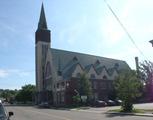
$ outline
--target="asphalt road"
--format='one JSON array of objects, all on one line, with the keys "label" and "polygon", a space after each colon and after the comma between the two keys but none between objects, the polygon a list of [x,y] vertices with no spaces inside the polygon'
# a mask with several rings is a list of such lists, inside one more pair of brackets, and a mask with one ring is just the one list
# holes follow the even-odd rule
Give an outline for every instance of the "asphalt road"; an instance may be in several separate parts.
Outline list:
[{"label": "asphalt road", "polygon": [[10,106],[6,107],[7,111],[12,111],[14,112],[14,116],[11,117],[11,120],[131,120],[153,120],[153,118],[151,117],[132,116],[126,115],[107,115],[103,113],[86,112],[82,111],[78,111],[64,110],[46,109],[40,109],[33,107],[14,106],[13,106]]}]

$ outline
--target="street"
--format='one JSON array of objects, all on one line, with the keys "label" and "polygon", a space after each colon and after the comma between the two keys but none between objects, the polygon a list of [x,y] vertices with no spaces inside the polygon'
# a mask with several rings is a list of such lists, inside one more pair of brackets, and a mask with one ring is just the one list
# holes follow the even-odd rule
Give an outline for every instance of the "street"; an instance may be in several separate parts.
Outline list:
[{"label": "street", "polygon": [[[11,120],[130,120],[128,119],[135,120],[152,120],[153,118],[151,117],[134,116],[124,115],[110,115],[103,113],[105,112],[98,112],[100,113],[93,112],[96,110],[90,110],[90,112],[81,111],[73,110],[64,110],[46,109],[40,109],[35,107],[17,106],[8,106],[6,107],[7,111],[12,111],[14,112],[14,116],[11,117]],[[106,109],[108,109],[107,107]]]}]

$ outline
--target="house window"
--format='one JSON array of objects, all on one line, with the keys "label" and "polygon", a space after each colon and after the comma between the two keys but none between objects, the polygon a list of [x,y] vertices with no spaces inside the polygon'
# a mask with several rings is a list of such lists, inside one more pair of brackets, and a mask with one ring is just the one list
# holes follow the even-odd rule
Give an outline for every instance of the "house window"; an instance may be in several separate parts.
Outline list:
[{"label": "house window", "polygon": [[57,87],[59,90],[59,83],[57,83]]},{"label": "house window", "polygon": [[63,81],[61,84],[62,88],[64,88],[65,84]]},{"label": "house window", "polygon": [[60,71],[56,72],[58,73],[58,76],[62,76],[62,72]]},{"label": "house window", "polygon": [[91,74],[90,77],[91,79],[95,79],[95,75],[93,74]]},{"label": "house window", "polygon": [[57,93],[57,103],[60,103],[60,93]]},{"label": "house window", "polygon": [[93,88],[96,89],[97,89],[97,82],[93,82]]},{"label": "house window", "polygon": [[111,83],[109,83],[108,86],[109,89],[113,89],[113,84]]},{"label": "house window", "polygon": [[61,101],[63,104],[64,100],[64,92],[61,92]]},{"label": "house window", "polygon": [[119,68],[119,64],[117,63],[116,62],[114,66],[117,70]]},{"label": "house window", "polygon": [[98,100],[98,93],[94,93],[94,99],[97,100]]},{"label": "house window", "polygon": [[78,61],[77,57],[75,56],[73,59],[74,63],[76,61]]},{"label": "house window", "polygon": [[101,90],[102,89],[106,89],[107,87],[107,86],[106,82],[101,82],[100,85]]},{"label": "house window", "polygon": [[100,64],[99,60],[97,60],[94,65],[96,67],[100,65]]},{"label": "house window", "polygon": [[104,74],[103,79],[106,80],[107,78],[106,74],[105,76]]},{"label": "house window", "polygon": [[80,78],[81,76],[80,72],[79,74],[78,72],[76,75],[77,78]]}]

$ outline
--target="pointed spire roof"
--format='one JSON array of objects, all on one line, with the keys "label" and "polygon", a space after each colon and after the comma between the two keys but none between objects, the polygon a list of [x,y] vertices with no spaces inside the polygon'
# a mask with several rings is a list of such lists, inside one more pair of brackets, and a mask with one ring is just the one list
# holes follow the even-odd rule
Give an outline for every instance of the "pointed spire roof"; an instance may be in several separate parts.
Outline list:
[{"label": "pointed spire roof", "polygon": [[40,16],[38,25],[38,29],[47,29],[47,24],[45,15],[43,3],[42,3]]}]

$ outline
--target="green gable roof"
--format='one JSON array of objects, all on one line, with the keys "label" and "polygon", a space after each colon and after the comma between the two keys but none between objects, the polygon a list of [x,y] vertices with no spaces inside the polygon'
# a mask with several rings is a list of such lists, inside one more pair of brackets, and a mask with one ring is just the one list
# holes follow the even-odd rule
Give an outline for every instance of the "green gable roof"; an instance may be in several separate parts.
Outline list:
[{"label": "green gable roof", "polygon": [[[119,70],[124,69],[130,69],[130,68],[126,62],[121,60],[114,59],[103,57],[97,56],[81,53],[74,52],[63,50],[61,50],[52,48],[50,49],[51,51],[53,60],[53,64],[56,70],[58,71],[59,67],[58,68],[59,64],[60,64],[60,71],[61,69],[62,73],[66,73],[67,75],[71,75],[71,72],[76,68],[74,68],[78,62],[82,67],[84,69],[91,65],[95,66],[95,69],[98,73],[101,67],[102,70],[104,66],[108,71],[110,73],[111,73],[113,69]],[[97,66],[97,62],[98,60],[99,64]],[[62,75],[65,76],[66,78],[66,75]],[[60,63],[59,62],[60,60]]]}]

